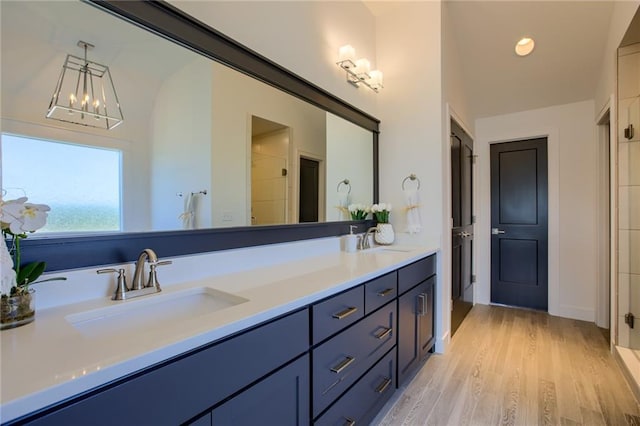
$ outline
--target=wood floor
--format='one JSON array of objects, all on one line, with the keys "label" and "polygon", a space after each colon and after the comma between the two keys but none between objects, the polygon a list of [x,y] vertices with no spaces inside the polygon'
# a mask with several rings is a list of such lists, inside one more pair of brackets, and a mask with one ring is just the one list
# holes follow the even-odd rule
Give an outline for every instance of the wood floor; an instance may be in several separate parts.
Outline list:
[{"label": "wood floor", "polygon": [[491,306],[475,305],[453,338],[447,354],[443,355],[434,354],[404,390],[389,403],[373,423],[382,425],[586,425],[640,425],[640,405],[634,398],[600,330],[592,323],[554,317],[545,313]]}]

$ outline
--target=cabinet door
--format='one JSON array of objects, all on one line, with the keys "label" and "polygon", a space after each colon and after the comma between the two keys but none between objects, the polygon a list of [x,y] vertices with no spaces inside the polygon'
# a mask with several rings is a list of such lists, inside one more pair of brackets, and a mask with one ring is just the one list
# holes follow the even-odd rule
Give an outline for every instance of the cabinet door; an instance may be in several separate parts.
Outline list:
[{"label": "cabinet door", "polygon": [[279,426],[308,424],[310,419],[309,400],[309,356],[305,355],[290,365],[269,376],[212,411],[212,424],[221,426],[228,425],[238,426],[249,425],[279,425]]},{"label": "cabinet door", "polygon": [[434,297],[435,277],[433,277],[418,286],[422,290],[418,297],[418,335],[419,359],[425,359],[435,340],[434,335]]},{"label": "cabinet door", "polygon": [[422,282],[398,298],[398,386],[402,385],[411,372],[416,368],[426,356],[433,345],[434,339],[433,321],[434,317],[433,301],[435,276]]}]

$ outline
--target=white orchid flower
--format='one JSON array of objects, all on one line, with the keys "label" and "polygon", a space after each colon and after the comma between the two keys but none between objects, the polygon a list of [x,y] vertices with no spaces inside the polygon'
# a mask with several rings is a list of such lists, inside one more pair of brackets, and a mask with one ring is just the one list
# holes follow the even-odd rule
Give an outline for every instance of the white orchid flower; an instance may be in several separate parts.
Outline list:
[{"label": "white orchid flower", "polygon": [[22,197],[15,200],[4,201],[0,202],[0,222],[2,222],[2,230],[8,229],[12,234],[16,235],[23,234],[27,232],[34,232],[46,225],[47,213],[50,209],[49,205],[27,203],[27,197]]},{"label": "white orchid flower", "polygon": [[13,267],[13,261],[5,242],[4,238],[0,238],[0,294],[5,295],[9,295],[12,288],[16,286],[16,273]]}]

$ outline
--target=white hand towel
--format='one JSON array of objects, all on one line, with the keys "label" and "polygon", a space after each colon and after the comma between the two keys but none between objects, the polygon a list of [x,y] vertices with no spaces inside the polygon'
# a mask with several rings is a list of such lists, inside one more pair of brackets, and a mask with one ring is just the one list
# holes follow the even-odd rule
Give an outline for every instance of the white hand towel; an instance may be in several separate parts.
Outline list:
[{"label": "white hand towel", "polygon": [[347,192],[338,192],[338,205],[335,207],[339,210],[339,215],[338,220],[350,220],[350,214],[348,210],[348,207],[350,203],[350,194]]},{"label": "white hand towel", "polygon": [[419,195],[417,189],[406,189],[402,192],[404,192],[406,206],[407,216],[407,232],[411,234],[419,233],[421,230],[421,224],[419,208]]},{"label": "white hand towel", "polygon": [[190,192],[185,198],[184,203],[184,211],[179,217],[182,221],[183,225],[183,229],[195,229],[195,194]]}]

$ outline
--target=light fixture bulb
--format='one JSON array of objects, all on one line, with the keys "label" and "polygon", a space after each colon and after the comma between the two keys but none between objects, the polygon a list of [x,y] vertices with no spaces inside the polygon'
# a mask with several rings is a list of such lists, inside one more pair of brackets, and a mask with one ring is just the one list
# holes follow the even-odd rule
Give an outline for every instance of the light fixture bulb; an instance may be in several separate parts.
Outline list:
[{"label": "light fixture bulb", "polygon": [[354,63],[355,59],[355,49],[350,45],[345,45],[339,48],[338,57],[338,62],[343,63],[346,68],[350,68],[350,63]]},{"label": "light fixture bulb", "polygon": [[530,54],[533,50],[535,46],[535,43],[533,39],[528,37],[523,37],[517,42],[515,47],[515,51],[518,56],[526,56]]},{"label": "light fixture bulb", "polygon": [[365,58],[361,58],[356,61],[356,66],[354,71],[360,78],[361,79],[367,79],[369,76],[370,68],[370,64],[369,60]]}]

